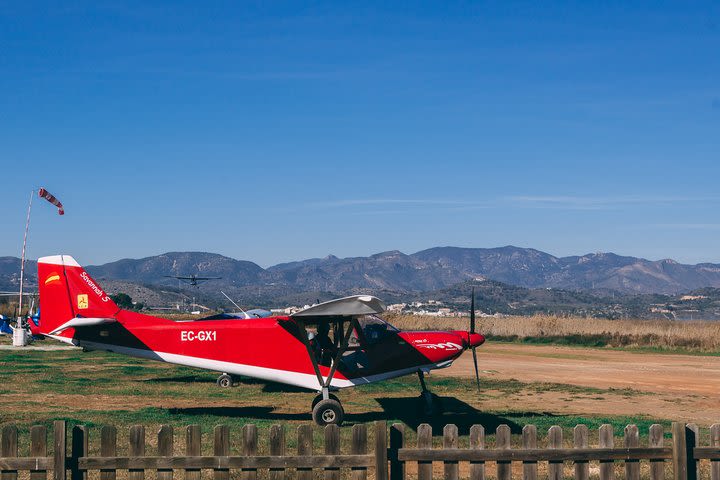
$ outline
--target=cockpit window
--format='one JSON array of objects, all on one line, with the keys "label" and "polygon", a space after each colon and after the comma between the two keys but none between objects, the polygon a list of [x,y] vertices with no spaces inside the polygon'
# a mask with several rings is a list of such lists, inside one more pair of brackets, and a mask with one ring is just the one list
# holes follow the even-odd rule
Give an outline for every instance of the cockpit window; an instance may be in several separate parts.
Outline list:
[{"label": "cockpit window", "polygon": [[358,323],[362,329],[363,335],[368,344],[375,344],[380,342],[389,335],[399,332],[399,330],[378,316],[372,315],[368,315],[358,319]]}]

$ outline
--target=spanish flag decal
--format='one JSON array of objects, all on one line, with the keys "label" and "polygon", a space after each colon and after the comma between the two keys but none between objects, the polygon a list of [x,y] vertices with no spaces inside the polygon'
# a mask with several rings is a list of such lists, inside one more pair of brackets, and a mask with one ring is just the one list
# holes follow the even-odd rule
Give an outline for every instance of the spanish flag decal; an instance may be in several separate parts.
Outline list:
[{"label": "spanish flag decal", "polygon": [[60,282],[60,278],[59,274],[53,272],[47,277],[44,283],[46,285],[56,281]]}]

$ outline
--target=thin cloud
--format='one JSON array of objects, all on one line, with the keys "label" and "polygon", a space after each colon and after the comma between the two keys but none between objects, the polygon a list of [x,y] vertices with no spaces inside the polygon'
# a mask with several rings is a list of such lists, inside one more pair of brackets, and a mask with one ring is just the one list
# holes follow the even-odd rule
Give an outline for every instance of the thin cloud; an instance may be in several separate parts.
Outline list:
[{"label": "thin cloud", "polygon": [[479,204],[479,202],[472,202],[457,200],[421,199],[381,199],[347,199],[318,202],[313,202],[305,204],[306,207],[313,208],[336,208],[358,206],[396,205],[421,206],[433,205],[438,206],[466,206]]},{"label": "thin cloud", "polygon": [[706,202],[716,202],[720,197],[663,196],[620,195],[620,196],[587,197],[577,196],[515,196],[503,197],[506,202],[525,208],[556,209],[595,210],[611,209],[624,206],[639,205],[669,205],[679,203]]},{"label": "thin cloud", "polygon": [[[631,206],[662,206],[683,203],[694,203],[699,202],[710,203],[720,201],[720,197],[666,196],[651,196],[629,195],[589,197],[564,195],[516,195],[483,200],[438,199],[418,198],[367,198],[339,199],[306,203],[297,207],[304,209],[331,210],[350,210],[354,213],[361,214],[394,213],[410,213],[421,208],[425,211],[468,211],[484,209],[508,207],[526,209],[592,210],[609,210]],[[387,209],[380,210],[383,206]],[[364,207],[374,207],[369,209]]]},{"label": "thin cloud", "polygon": [[658,224],[650,224],[649,226],[653,228],[669,229],[690,230],[720,230],[720,223],[660,223]]}]

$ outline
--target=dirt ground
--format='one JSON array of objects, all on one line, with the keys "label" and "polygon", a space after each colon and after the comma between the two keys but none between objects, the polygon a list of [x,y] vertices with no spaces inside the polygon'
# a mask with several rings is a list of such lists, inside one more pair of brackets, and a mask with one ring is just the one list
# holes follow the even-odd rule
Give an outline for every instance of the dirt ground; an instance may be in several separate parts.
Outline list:
[{"label": "dirt ground", "polygon": [[[720,356],[665,354],[610,349],[489,343],[477,349],[481,379],[480,394],[470,383],[441,385],[444,377],[474,378],[472,355],[468,351],[449,368],[433,371],[428,383],[431,389],[444,398],[446,410],[456,414],[445,421],[475,423],[477,415],[487,414],[490,422],[509,415],[591,417],[621,417],[694,422],[704,427],[720,421]],[[103,412],[111,417],[98,417],[98,421],[119,421],[113,411],[137,412],[147,408],[171,409],[185,415],[226,415],[270,422],[284,419],[301,422],[308,419],[309,392],[250,382],[230,390],[217,389],[213,373],[97,352],[88,354],[61,346],[37,344],[18,357],[24,381],[16,384],[12,371],[6,371],[1,379],[0,411],[11,411],[19,405],[37,405],[27,416],[29,422],[45,416],[57,415],[57,410]],[[360,422],[390,418],[412,425],[417,422],[413,415],[418,389],[416,378],[408,377],[403,383],[389,382],[368,389],[344,390],[339,394],[352,421]],[[14,352],[11,347],[0,352],[0,360]]]},{"label": "dirt ground", "polygon": [[[601,349],[505,344],[486,344],[477,349],[479,367],[481,378],[514,379],[524,382],[544,382],[602,389],[618,389],[601,395],[565,401],[567,396],[564,392],[539,392],[531,396],[490,398],[486,407],[499,408],[503,402],[507,408],[544,408],[554,412],[568,414],[644,415],[656,418],[668,418],[706,424],[720,422],[720,356],[665,354]],[[468,351],[448,369],[433,372],[432,376],[474,377],[472,357]]]}]

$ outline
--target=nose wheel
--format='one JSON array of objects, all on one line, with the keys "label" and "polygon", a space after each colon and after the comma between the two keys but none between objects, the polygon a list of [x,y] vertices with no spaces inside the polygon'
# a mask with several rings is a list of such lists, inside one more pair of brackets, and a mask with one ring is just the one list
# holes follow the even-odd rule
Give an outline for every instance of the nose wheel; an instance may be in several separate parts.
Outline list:
[{"label": "nose wheel", "polygon": [[339,399],[334,395],[326,391],[324,396],[322,393],[315,397],[312,403],[312,417],[314,422],[321,426],[325,426],[333,424],[340,426],[342,424],[344,417],[344,410]]}]

